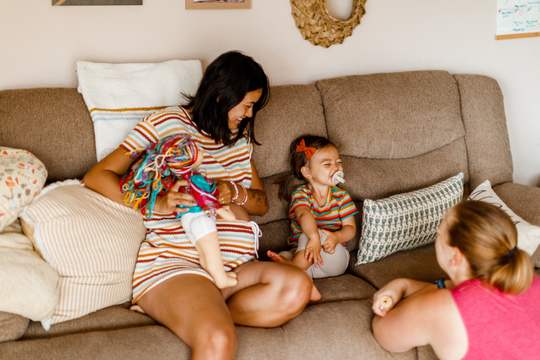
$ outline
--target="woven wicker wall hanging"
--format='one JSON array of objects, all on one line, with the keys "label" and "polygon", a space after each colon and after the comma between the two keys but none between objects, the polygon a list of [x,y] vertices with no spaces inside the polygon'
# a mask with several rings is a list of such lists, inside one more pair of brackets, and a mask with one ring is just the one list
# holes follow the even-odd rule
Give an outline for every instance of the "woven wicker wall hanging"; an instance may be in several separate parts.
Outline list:
[{"label": "woven wicker wall hanging", "polygon": [[326,47],[343,42],[345,38],[351,35],[354,28],[359,24],[362,17],[365,13],[365,6],[366,0],[353,0],[352,11],[350,18],[343,20],[338,19],[329,14],[326,4],[326,0],[291,0],[292,13],[296,24],[305,39],[316,45]]}]

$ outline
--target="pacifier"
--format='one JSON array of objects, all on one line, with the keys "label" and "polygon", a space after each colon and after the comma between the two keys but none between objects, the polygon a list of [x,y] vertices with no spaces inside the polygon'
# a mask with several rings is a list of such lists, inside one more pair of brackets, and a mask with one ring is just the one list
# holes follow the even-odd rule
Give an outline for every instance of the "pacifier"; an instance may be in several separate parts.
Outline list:
[{"label": "pacifier", "polygon": [[335,172],[331,179],[333,184],[336,185],[345,183],[344,174],[344,172],[340,170]]}]

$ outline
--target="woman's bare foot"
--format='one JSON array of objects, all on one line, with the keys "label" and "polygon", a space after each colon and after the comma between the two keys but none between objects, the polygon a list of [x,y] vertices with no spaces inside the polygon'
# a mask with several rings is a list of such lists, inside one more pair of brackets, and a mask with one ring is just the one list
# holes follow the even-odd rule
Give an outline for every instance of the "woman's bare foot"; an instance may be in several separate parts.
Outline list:
[{"label": "woman's bare foot", "polygon": [[[279,263],[287,264],[293,266],[295,266],[293,262],[282,255],[282,253],[279,254],[274,252],[270,250],[267,251],[267,256],[273,261]],[[310,297],[310,301],[319,301],[322,297],[318,289],[316,288],[314,284],[313,284]]]}]

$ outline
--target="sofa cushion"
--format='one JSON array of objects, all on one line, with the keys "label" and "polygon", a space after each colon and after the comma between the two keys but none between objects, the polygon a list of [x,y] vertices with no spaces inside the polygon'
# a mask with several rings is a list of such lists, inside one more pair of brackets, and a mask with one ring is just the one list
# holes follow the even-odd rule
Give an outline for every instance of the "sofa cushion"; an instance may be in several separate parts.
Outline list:
[{"label": "sofa cushion", "polygon": [[82,360],[99,360],[122,359],[140,360],[149,359],[190,359],[190,349],[171,332],[163,326],[152,325],[147,326],[105,331],[93,331],[53,337],[45,339],[39,339],[11,342],[0,344],[0,351],[3,360],[31,360],[46,359],[69,360],[73,359]]},{"label": "sofa cushion", "polygon": [[262,146],[255,146],[254,153],[255,163],[260,176],[264,177],[290,171],[288,156],[290,144],[296,137],[307,132],[314,135],[327,136],[324,114],[319,93],[314,85],[294,85],[290,86],[278,86],[272,87],[270,100],[266,107],[258,113],[255,128],[255,136]]},{"label": "sofa cushion", "polygon": [[460,96],[453,77],[445,71],[419,71],[409,72],[350,76],[318,81],[316,85],[320,91],[324,106],[329,136],[332,141],[337,141],[342,154],[363,158],[386,159],[401,159],[414,157],[430,152],[448,144],[464,136],[464,130],[460,112]]},{"label": "sofa cushion", "polygon": [[368,199],[364,201],[361,238],[358,253],[358,264],[363,264],[375,261],[396,252],[414,248],[433,242],[436,238],[437,229],[446,212],[463,199],[463,173],[459,174],[429,187],[406,193],[394,195],[385,199],[375,200]]},{"label": "sofa cushion", "polygon": [[60,297],[52,319],[52,324],[76,318],[105,307],[126,302],[131,299],[133,271],[139,247],[146,231],[140,213],[113,201],[77,183],[51,184],[41,194],[21,215],[24,231],[33,241],[34,245],[44,258],[59,274]]},{"label": "sofa cushion", "polygon": [[353,156],[342,156],[347,178],[347,188],[353,199],[378,199],[398,193],[402,193],[429,186],[461,172],[465,173],[464,182],[467,183],[467,157],[464,139],[459,139],[430,153],[407,159],[366,159]]},{"label": "sofa cushion", "polygon": [[48,181],[53,181],[69,178],[82,177],[87,170],[95,163],[96,159],[92,121],[81,96],[77,93],[76,89],[53,88],[10,90],[0,91],[0,123],[2,127],[0,134],[0,143],[4,146],[29,150],[43,162],[49,173]]},{"label": "sofa cushion", "polygon": [[27,328],[29,323],[29,319],[21,316],[10,313],[4,312],[0,312],[0,343],[8,341],[16,340],[23,336]]},{"label": "sofa cushion", "polygon": [[[388,353],[379,346],[371,332],[371,321],[373,317],[371,306],[371,299],[347,301],[332,302],[308,306],[300,316],[292,320],[282,327],[286,341],[283,343],[280,356],[273,354],[267,358],[298,359],[377,359],[390,357]],[[407,352],[391,355],[392,359],[416,359],[416,349]]]},{"label": "sofa cushion", "polygon": [[130,302],[125,304],[108,307],[76,319],[67,321],[53,325],[49,331],[45,331],[39,323],[31,321],[22,339],[32,339],[53,337],[71,334],[105,330],[111,330],[150,325],[156,322],[146,315],[135,311],[129,310]]},{"label": "sofa cushion", "polygon": [[320,292],[322,297],[319,303],[348,300],[362,299],[371,298],[375,291],[373,287],[363,280],[351,274],[345,274],[340,276],[327,278],[314,279],[314,283]]},{"label": "sofa cushion", "polygon": [[47,177],[47,171],[41,161],[28,151],[0,146],[0,232],[13,222],[18,216],[23,207],[30,203],[33,198],[41,191]]},{"label": "sofa cushion", "polygon": [[497,81],[489,77],[477,75],[454,75],[460,94],[461,114],[465,129],[471,188],[474,188],[486,179],[490,179],[493,185],[506,182],[512,181],[512,161],[505,114],[503,97]]},{"label": "sofa cushion", "polygon": [[356,255],[352,256],[350,261],[349,272],[365,280],[370,284],[379,289],[391,280],[398,278],[410,278],[422,281],[433,281],[446,275],[437,263],[434,246],[431,244],[423,247],[396,253],[376,262],[367,264],[356,265]]}]

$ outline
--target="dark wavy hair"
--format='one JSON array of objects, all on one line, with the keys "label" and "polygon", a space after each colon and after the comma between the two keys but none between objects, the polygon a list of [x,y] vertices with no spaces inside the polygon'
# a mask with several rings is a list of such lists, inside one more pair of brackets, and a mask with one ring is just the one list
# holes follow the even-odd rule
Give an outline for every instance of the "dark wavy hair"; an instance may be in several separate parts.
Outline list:
[{"label": "dark wavy hair", "polygon": [[[192,118],[196,125],[218,143],[228,145],[234,143],[244,136],[247,128],[247,135],[251,142],[259,144],[255,139],[254,128],[256,113],[267,104],[269,97],[269,81],[262,67],[252,58],[237,51],[230,51],[219,56],[209,65],[205,71],[195,96],[186,96],[189,102],[186,106],[191,110]],[[228,125],[228,111],[241,102],[247,93],[258,89],[262,89],[262,95],[253,108],[253,117],[244,119],[240,124],[237,136],[233,137]]]},{"label": "dark wavy hair", "polygon": [[290,201],[292,191],[300,184],[306,183],[307,181],[302,174],[301,169],[308,163],[308,159],[305,153],[296,151],[296,148],[303,139],[306,147],[311,147],[317,150],[329,146],[338,147],[328,139],[324,137],[315,135],[302,135],[293,140],[289,148],[289,161],[292,174],[288,174],[280,178],[277,182],[279,185],[279,197],[287,201]]}]

